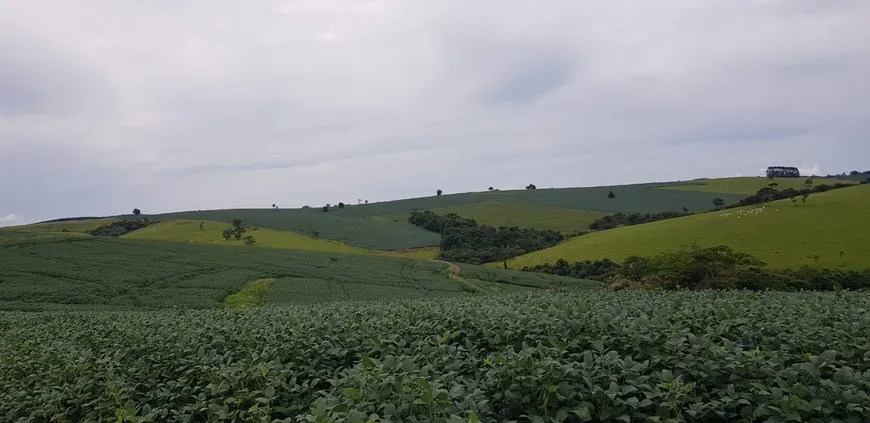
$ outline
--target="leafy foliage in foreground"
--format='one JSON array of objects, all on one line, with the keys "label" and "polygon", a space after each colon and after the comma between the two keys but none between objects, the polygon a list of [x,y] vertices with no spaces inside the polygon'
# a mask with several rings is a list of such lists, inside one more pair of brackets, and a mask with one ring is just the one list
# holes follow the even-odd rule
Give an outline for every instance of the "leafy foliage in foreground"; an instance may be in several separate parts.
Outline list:
[{"label": "leafy foliage in foreground", "polygon": [[463,263],[477,264],[504,260],[529,252],[554,246],[564,239],[563,235],[557,231],[514,227],[504,227],[496,228],[479,224],[473,219],[463,218],[454,213],[440,215],[428,210],[421,212],[412,212],[407,220],[410,224],[441,234],[440,257],[447,260]]},{"label": "leafy foliage in foreground", "polygon": [[523,421],[565,422],[692,421],[763,421],[858,422],[870,419],[870,298],[855,293],[609,293],[600,291],[570,294],[530,294],[454,299],[260,309],[144,312],[98,312],[0,313],[0,421],[102,421],[136,417],[137,422],[160,421],[331,421],[482,422]]}]

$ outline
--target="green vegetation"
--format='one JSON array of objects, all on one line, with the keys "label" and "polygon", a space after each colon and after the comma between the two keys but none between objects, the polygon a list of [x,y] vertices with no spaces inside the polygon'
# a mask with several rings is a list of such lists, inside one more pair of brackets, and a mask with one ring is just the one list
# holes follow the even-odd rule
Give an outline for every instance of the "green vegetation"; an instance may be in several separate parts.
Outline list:
[{"label": "green vegetation", "polygon": [[[676,183],[657,183],[606,187],[517,190],[435,195],[427,197],[385,202],[355,205],[345,202],[345,207],[314,207],[299,209],[264,209],[193,211],[151,216],[157,220],[202,220],[228,222],[239,219],[252,226],[308,234],[316,232],[320,238],[338,241],[361,248],[379,250],[401,250],[437,246],[440,240],[437,235],[409,225],[397,216],[407,216],[411,211],[436,210],[450,212],[468,210],[483,217],[480,223],[497,227],[501,225],[556,230],[568,233],[584,228],[596,219],[612,212],[633,213],[655,213],[686,208],[692,211],[713,210],[712,198],[721,197],[729,204],[742,199],[742,195],[654,189]],[[616,198],[607,198],[610,191],[615,192]],[[494,208],[500,209],[496,215]]]},{"label": "green vegetation", "polygon": [[[341,300],[377,300],[387,298],[426,298],[448,295],[469,295],[447,272],[444,263],[372,255],[262,248],[234,248],[219,246],[69,235],[59,236],[26,236],[20,233],[3,234],[0,250],[0,310],[87,309],[140,309],[220,307],[225,298],[240,291],[248,282],[270,278],[276,279],[276,284],[263,301],[271,303],[296,304]],[[487,283],[511,285],[500,291],[509,291],[558,287],[568,289],[597,287],[597,283],[579,281],[575,279],[513,271],[482,269],[479,277]],[[462,270],[474,274],[473,266],[464,266]]]},{"label": "green vegetation", "polygon": [[659,254],[651,257],[630,256],[621,264],[608,260],[576,262],[572,265],[561,259],[555,263],[536,266],[522,270],[604,281],[610,289],[665,289],[669,290],[688,289],[693,290],[722,289],[774,290],[797,291],[866,290],[870,289],[870,268],[860,271],[810,268],[806,266],[795,269],[773,270],[765,268],[766,264],[748,254],[737,252],[725,245],[705,248],[696,247],[684,250]]},{"label": "green vegetation", "polygon": [[555,231],[513,227],[509,228],[497,228],[477,224],[476,220],[463,218],[455,214],[439,215],[430,211],[410,213],[408,221],[416,226],[441,234],[440,257],[446,260],[476,264],[502,260],[522,254],[555,245],[564,239],[563,235]]},{"label": "green vegetation", "polygon": [[228,307],[233,308],[243,308],[263,305],[266,294],[275,284],[276,280],[271,277],[266,279],[258,280],[247,284],[238,292],[228,296],[224,299],[223,304]]},{"label": "green vegetation", "polygon": [[[274,209],[260,210],[224,210],[176,213],[153,216],[162,221],[173,220],[209,221],[230,223],[236,219],[241,219],[247,225],[255,227],[309,234],[316,233],[319,238],[337,241],[359,248],[381,250],[408,249],[438,245],[440,239],[437,235],[409,225],[366,218],[357,218],[338,214],[343,210],[367,206],[353,206],[342,209],[335,208],[326,213],[316,209],[278,210]],[[259,234],[255,234],[258,245],[263,243]]]},{"label": "green vegetation", "polygon": [[870,417],[870,363],[866,358],[870,302],[866,295],[845,293],[612,293],[591,291],[571,294],[533,294],[275,308],[150,312],[102,312],[0,313],[0,418],[4,421],[185,421],[382,422],[627,421],[747,422],[756,421],[867,421]]},{"label": "green vegetation", "polygon": [[[608,215],[607,212],[568,208],[492,202],[483,202],[435,209],[431,211],[441,214],[453,213],[468,218],[476,220],[479,224],[495,227],[518,227],[555,230],[566,234],[587,228],[593,221]],[[407,222],[408,213],[399,213],[375,217],[398,222]]]},{"label": "green vegetation", "polygon": [[[755,194],[759,189],[770,186],[772,184],[776,184],[777,189],[782,190],[790,188],[798,190],[802,189],[806,187],[805,183],[807,178],[777,178],[771,179],[764,177],[737,177],[735,178],[701,179],[684,184],[667,186],[658,188],[664,190],[672,190],[728,194],[749,195]],[[822,184],[833,185],[837,183],[842,183],[855,184],[855,180],[836,178],[815,178],[815,184]]]},{"label": "green vegetation", "polygon": [[89,232],[89,234],[95,236],[100,236],[119,237],[133,232],[149,226],[151,223],[146,220],[118,220],[99,227]]},{"label": "green vegetation", "polygon": [[84,220],[73,220],[34,224],[22,226],[2,228],[5,231],[28,232],[32,233],[39,232],[63,232],[88,233],[102,226],[112,224],[119,219],[86,219]]},{"label": "green vegetation", "polygon": [[[208,221],[175,220],[156,224],[129,234],[123,238],[132,239],[177,242],[212,244],[239,246],[245,246],[243,240],[230,239],[226,241],[222,236],[222,231],[232,226],[227,223]],[[321,239],[317,239],[291,232],[266,229],[259,228],[255,230],[249,228],[247,233],[255,236],[256,240],[255,248],[278,248],[358,254],[368,254],[373,252],[364,249],[343,244],[338,242]]]},{"label": "green vegetation", "polygon": [[736,250],[756,257],[775,268],[791,268],[809,265],[814,267],[864,269],[870,267],[870,238],[861,228],[866,227],[870,203],[870,184],[812,194],[806,204],[794,204],[789,200],[782,200],[760,205],[731,209],[598,232],[574,238],[557,246],[518,257],[508,262],[509,266],[516,268],[552,263],[559,259],[574,261],[606,259],[620,261],[630,256],[649,256],[690,247],[694,245],[705,247],[725,244]]}]

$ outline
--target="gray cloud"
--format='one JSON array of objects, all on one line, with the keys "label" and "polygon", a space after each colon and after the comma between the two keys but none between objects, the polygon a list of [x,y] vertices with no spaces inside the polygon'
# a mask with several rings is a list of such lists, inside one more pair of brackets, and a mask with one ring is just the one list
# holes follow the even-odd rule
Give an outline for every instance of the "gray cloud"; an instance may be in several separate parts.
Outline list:
[{"label": "gray cloud", "polygon": [[438,188],[451,192],[497,187],[590,185],[755,174],[770,163],[815,167],[823,173],[866,167],[870,151],[870,39],[865,24],[870,18],[870,3],[862,1],[778,0],[768,2],[664,0],[652,2],[503,2],[295,1],[182,1],[123,2],[94,0],[87,9],[62,1],[0,3],[0,181],[0,215],[32,220],[79,214],[111,214],[137,207],[149,212],[218,207],[294,206],[366,198],[373,200],[426,195]]}]

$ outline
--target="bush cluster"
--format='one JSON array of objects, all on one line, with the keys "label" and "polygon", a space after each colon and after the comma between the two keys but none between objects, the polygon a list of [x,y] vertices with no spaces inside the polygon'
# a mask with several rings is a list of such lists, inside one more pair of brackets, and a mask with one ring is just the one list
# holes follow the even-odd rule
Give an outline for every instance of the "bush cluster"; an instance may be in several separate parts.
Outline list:
[{"label": "bush cluster", "polygon": [[120,220],[122,221],[117,221],[110,224],[101,226],[91,231],[90,234],[94,236],[100,236],[119,237],[136,230],[149,226],[152,222],[140,220]]},{"label": "bush cluster", "polygon": [[636,213],[630,214],[616,213],[612,215],[605,216],[596,220],[589,225],[589,228],[595,230],[604,230],[611,229],[623,226],[628,226],[635,225],[691,215],[693,213],[674,211],[667,211],[658,213],[644,213],[646,214]]},{"label": "bush cluster", "polygon": [[522,270],[603,281],[614,289],[659,289],[674,290],[733,289],[797,291],[801,290],[820,291],[870,289],[870,269],[862,271],[835,269],[822,269],[805,266],[799,268],[782,270],[768,269],[763,262],[748,254],[737,252],[725,245],[706,248],[698,247],[646,257],[632,256],[619,265],[611,260],[585,261],[570,264],[562,258],[555,263],[522,268]]},{"label": "bush cluster", "polygon": [[439,215],[431,211],[415,212],[410,213],[408,221],[417,226],[441,234],[440,251],[440,258],[456,262],[474,264],[499,261],[553,246],[564,240],[564,236],[557,231],[512,227],[501,227],[497,228],[485,225],[479,225],[475,220],[463,218],[453,213]]}]

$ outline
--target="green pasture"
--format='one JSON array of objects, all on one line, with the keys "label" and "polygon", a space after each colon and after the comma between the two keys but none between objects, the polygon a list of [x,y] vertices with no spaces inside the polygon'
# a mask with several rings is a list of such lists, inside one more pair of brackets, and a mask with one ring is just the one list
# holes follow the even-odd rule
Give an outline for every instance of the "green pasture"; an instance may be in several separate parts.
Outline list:
[{"label": "green pasture", "polygon": [[[780,190],[791,188],[799,190],[808,187],[805,185],[807,178],[803,177],[799,178],[777,178],[771,179],[764,177],[738,177],[736,178],[704,179],[692,181],[686,184],[680,185],[665,186],[657,189],[666,190],[672,190],[713,193],[722,194],[753,195],[760,189],[776,183],[776,188]],[[824,184],[831,185],[838,183],[854,184],[857,182],[849,179],[831,178],[813,178],[813,185],[820,185]]]},{"label": "green pasture", "polygon": [[560,245],[521,256],[509,261],[509,266],[516,268],[554,262],[560,258],[572,261],[603,259],[621,260],[633,255],[645,256],[685,248],[695,244],[703,247],[724,244],[738,251],[751,254],[768,263],[771,267],[782,268],[806,265],[830,268],[870,268],[870,185],[862,185],[810,195],[806,205],[785,200],[770,203],[696,215],[593,233],[572,239]]},{"label": "green pasture", "polygon": [[225,240],[222,236],[223,230],[233,227],[229,223],[210,221],[174,220],[158,223],[127,234],[122,238],[146,240],[211,244],[242,247],[247,248],[280,248],[356,254],[365,254],[371,251],[329,240],[317,239],[292,232],[260,228],[248,228],[245,236],[249,235],[255,237],[256,243],[249,247],[241,240]]},{"label": "green pasture", "polygon": [[279,210],[249,209],[183,212],[150,216],[157,220],[173,220],[214,221],[230,223],[235,219],[241,219],[246,226],[296,232],[303,235],[312,235],[316,233],[318,238],[338,241],[348,245],[366,249],[381,250],[397,250],[436,246],[441,242],[438,235],[412,225],[364,218],[351,217],[337,213],[337,207],[328,212],[323,212],[319,209],[283,209]]}]

